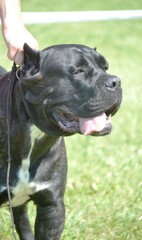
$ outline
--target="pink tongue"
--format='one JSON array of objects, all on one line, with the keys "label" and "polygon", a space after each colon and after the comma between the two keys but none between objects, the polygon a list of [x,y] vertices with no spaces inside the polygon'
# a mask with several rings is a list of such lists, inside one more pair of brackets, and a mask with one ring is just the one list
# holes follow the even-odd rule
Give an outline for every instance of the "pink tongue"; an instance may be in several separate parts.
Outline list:
[{"label": "pink tongue", "polygon": [[106,125],[106,114],[104,113],[101,115],[96,117],[90,118],[79,118],[80,129],[82,134],[87,135],[88,135],[94,132],[100,132]]}]

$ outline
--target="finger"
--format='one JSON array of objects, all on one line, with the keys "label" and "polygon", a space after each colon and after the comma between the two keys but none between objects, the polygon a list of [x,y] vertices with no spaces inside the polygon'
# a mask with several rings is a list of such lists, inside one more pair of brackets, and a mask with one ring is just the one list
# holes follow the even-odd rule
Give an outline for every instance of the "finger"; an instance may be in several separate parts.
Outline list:
[{"label": "finger", "polygon": [[15,58],[13,59],[16,64],[17,65],[21,65],[22,64],[24,59],[23,52],[24,51],[17,51],[15,55]]},{"label": "finger", "polygon": [[7,56],[10,60],[14,60],[16,53],[16,48],[15,50],[11,49],[8,49]]}]

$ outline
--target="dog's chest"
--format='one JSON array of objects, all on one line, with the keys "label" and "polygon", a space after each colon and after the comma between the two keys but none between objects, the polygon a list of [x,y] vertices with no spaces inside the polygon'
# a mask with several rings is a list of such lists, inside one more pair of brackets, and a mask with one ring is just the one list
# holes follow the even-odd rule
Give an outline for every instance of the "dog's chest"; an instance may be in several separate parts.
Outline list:
[{"label": "dog's chest", "polygon": [[27,158],[23,159],[22,162],[21,166],[18,172],[18,181],[15,187],[12,188],[12,192],[13,196],[12,201],[12,206],[15,207],[24,203],[31,198],[29,196],[39,191],[44,189],[49,188],[49,186],[48,182],[39,183],[39,182],[30,181],[30,175],[29,171],[30,165],[30,157],[35,144],[35,141],[39,140],[43,140],[41,139],[44,138],[44,133],[34,126],[33,125],[30,129],[31,141],[31,147],[28,155]]},{"label": "dog's chest", "polygon": [[48,183],[49,182],[38,182],[30,181],[30,176],[29,171],[30,161],[29,159],[25,159],[22,161],[22,165],[19,171],[18,176],[18,181],[16,186],[12,188],[12,193],[14,197],[12,199],[12,206],[15,207],[24,203],[30,199],[30,195],[31,195],[39,191],[50,187]]}]

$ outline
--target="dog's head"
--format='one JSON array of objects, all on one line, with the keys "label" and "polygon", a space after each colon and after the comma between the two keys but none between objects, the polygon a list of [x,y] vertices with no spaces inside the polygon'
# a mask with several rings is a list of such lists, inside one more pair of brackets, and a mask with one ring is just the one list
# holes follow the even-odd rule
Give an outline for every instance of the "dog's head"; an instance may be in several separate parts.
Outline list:
[{"label": "dog's head", "polygon": [[99,54],[96,50],[86,46],[74,44],[64,45],[57,45],[49,47],[41,51],[33,51],[26,43],[24,46],[24,67],[23,80],[21,86],[25,104],[31,119],[34,123],[38,127],[49,135],[62,136],[66,136],[76,133],[80,133],[87,135],[101,136],[110,133],[112,128],[111,117],[118,111],[122,98],[122,92],[120,80],[118,77],[111,75],[107,73],[108,67],[108,63],[103,56]]}]

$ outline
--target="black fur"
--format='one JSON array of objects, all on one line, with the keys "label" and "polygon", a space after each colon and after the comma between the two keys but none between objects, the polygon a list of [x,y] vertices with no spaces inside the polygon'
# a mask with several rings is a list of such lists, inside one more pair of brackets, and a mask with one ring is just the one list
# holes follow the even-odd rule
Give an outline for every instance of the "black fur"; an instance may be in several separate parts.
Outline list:
[{"label": "black fur", "polygon": [[[64,141],[64,136],[68,136],[77,133],[82,133],[79,121],[83,119],[93,118],[99,116],[103,113],[107,116],[115,114],[119,108],[122,97],[122,91],[119,78],[107,73],[108,64],[104,57],[99,54],[96,50],[82,45],[60,45],[52,46],[41,51],[34,51],[26,43],[24,46],[24,66],[21,79],[17,79],[16,74],[16,69],[11,73],[6,73],[0,80],[0,205],[8,203],[6,184],[7,160],[7,129],[6,120],[8,88],[12,78],[14,78],[13,87],[11,95],[12,100],[10,120],[10,132],[11,154],[10,188],[12,197],[14,217],[17,231],[21,240],[59,240],[63,229],[65,216],[64,199],[63,201],[66,183],[67,167],[66,151]],[[27,200],[17,203],[18,199],[15,200],[15,189],[18,185],[20,178],[20,170],[26,161],[30,159],[30,164],[25,173],[23,167],[23,174],[29,174],[28,181],[31,185]],[[32,200],[36,205],[37,209],[35,225],[35,239],[30,228],[26,210],[26,202]],[[102,136],[111,132],[111,124],[110,124],[100,131],[93,131],[89,133],[93,136]],[[34,132],[35,126],[38,131],[38,136]]]}]

